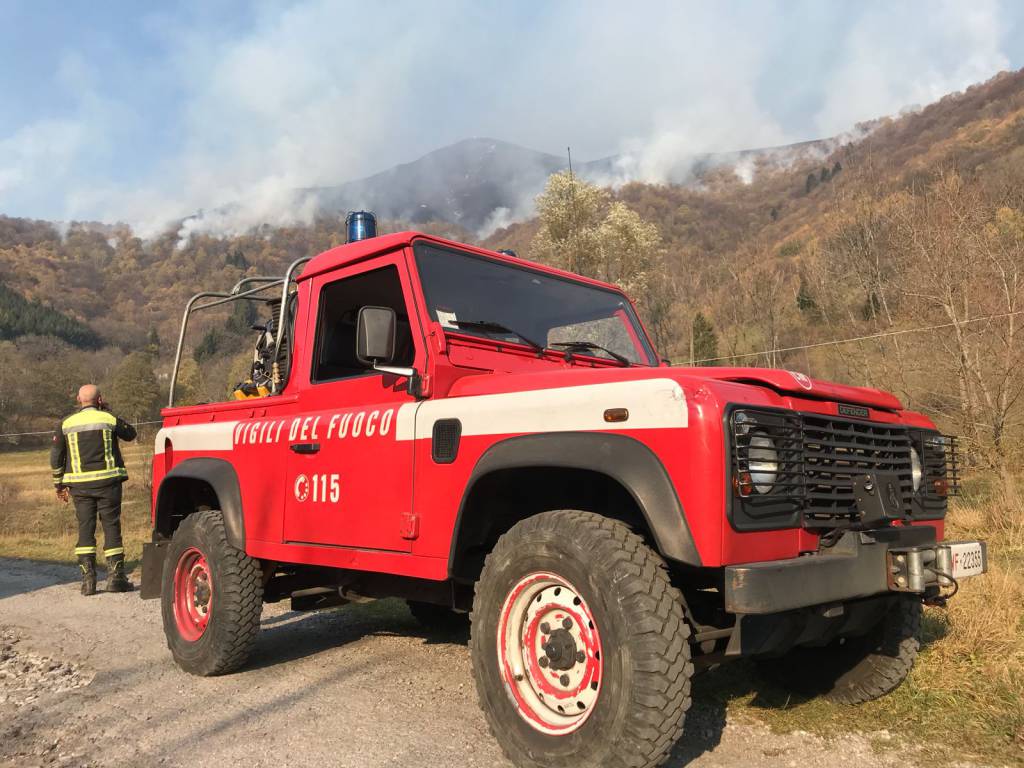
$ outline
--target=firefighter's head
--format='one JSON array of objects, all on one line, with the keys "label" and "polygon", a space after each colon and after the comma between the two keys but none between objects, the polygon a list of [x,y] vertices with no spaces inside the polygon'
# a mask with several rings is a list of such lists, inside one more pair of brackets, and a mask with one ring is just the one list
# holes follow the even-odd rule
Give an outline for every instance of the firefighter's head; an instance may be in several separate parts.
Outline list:
[{"label": "firefighter's head", "polygon": [[80,387],[77,396],[77,402],[82,406],[98,406],[102,404],[102,396],[98,386],[94,384],[85,384]]}]

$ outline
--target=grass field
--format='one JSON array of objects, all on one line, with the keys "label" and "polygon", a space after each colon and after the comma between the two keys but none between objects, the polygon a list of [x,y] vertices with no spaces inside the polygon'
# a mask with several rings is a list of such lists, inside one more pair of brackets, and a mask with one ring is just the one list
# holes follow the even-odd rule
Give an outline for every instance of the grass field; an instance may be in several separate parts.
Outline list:
[{"label": "grass field", "polygon": [[[885,699],[860,707],[842,707],[820,699],[800,700],[762,680],[752,664],[737,663],[706,673],[695,680],[695,696],[736,716],[755,718],[780,731],[805,730],[825,736],[855,729],[870,734],[880,750],[907,746],[908,761],[922,766],[970,761],[1001,765],[1024,764],[1024,501],[997,494],[978,481],[973,492],[956,501],[947,522],[947,538],[983,538],[989,542],[991,573],[966,582],[948,610],[928,609],[925,624],[925,645],[917,666],[906,684]],[[77,529],[72,508],[57,501],[50,486],[46,452],[0,453],[0,556],[72,562]],[[123,511],[123,531],[129,566],[134,566],[149,535],[148,439],[124,447],[131,480],[127,486]]]},{"label": "grass field", "polygon": [[[0,452],[0,556],[21,557],[62,562],[75,562],[74,550],[77,540],[77,523],[72,505],[62,503],[56,498],[49,475],[48,451]],[[131,481],[124,486],[125,493],[122,508],[122,531],[129,570],[139,561],[143,542],[150,540],[150,522],[149,479],[152,440],[142,435],[135,443],[121,445]],[[102,526],[97,523],[97,540],[99,549],[103,549]]]}]

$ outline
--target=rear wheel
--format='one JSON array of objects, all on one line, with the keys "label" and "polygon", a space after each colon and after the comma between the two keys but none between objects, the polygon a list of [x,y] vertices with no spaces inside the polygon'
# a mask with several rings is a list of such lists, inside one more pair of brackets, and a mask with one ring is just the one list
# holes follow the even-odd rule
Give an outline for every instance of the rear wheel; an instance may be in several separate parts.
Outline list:
[{"label": "rear wheel", "polygon": [[780,658],[763,660],[758,662],[773,680],[783,686],[806,695],[823,695],[838,703],[854,705],[878,699],[894,690],[906,679],[914,665],[919,650],[922,606],[919,598],[899,596],[895,599],[878,624],[864,636],[839,639],[823,647],[795,648]]},{"label": "rear wheel", "polygon": [[683,617],[681,594],[670,584],[665,563],[622,523],[578,510],[542,513],[519,523],[501,538],[487,560],[477,588],[472,619],[471,655],[481,704],[496,739],[516,766],[552,768],[585,765],[606,768],[659,766],[681,733],[690,698],[689,629]]},{"label": "rear wheel", "polygon": [[262,575],[259,561],[249,557],[228,543],[221,513],[213,510],[195,512],[185,519],[175,532],[169,547],[163,570],[161,595],[163,626],[168,645],[177,664],[192,674],[207,676],[231,672],[246,662],[257,637],[262,606]]}]

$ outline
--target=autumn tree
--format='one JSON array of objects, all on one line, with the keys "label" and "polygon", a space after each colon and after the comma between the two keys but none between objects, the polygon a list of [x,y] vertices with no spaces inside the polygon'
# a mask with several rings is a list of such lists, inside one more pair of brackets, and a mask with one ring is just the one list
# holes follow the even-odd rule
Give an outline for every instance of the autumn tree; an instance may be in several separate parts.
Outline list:
[{"label": "autumn tree", "polygon": [[729,268],[727,280],[727,295],[716,308],[716,317],[722,320],[719,324],[723,328],[723,339],[728,350],[725,356],[735,357],[747,364],[774,368],[782,366],[783,360],[778,350],[784,335],[797,326],[798,322],[795,299],[797,282],[794,267],[788,262],[775,260],[760,244],[743,253],[737,265]]},{"label": "autumn tree", "polygon": [[600,238],[600,227],[608,209],[609,194],[606,190],[583,181],[568,171],[550,175],[544,190],[536,200],[540,228],[531,245],[531,251],[535,258],[583,275],[596,276],[600,271],[603,261]]},{"label": "autumn tree", "polygon": [[663,244],[657,226],[645,220],[634,210],[621,201],[611,201],[607,191],[565,172],[551,175],[544,191],[537,199],[540,228],[531,245],[531,252],[534,257],[580,274],[618,285],[636,302],[649,324],[659,346],[666,342],[675,298],[674,282],[663,270]]},{"label": "autumn tree", "polygon": [[22,358],[32,372],[30,379],[23,376],[16,386],[17,410],[54,419],[67,415],[75,406],[75,395],[79,387],[89,380],[89,374],[81,362],[74,349],[51,338],[39,337],[29,337],[18,342]]},{"label": "autumn tree", "polygon": [[[1019,434],[1024,383],[1024,346],[1020,315],[1024,309],[1024,204],[1018,191],[1012,190],[993,197],[977,182],[968,182],[955,173],[946,173],[921,195],[902,194],[891,207],[892,241],[901,275],[900,289],[919,321],[927,319],[941,326],[931,335],[930,356],[952,373],[958,427],[989,466],[1002,470],[1008,468],[1012,432]],[[940,379],[933,379],[932,390],[940,386]]]},{"label": "autumn tree", "polygon": [[126,357],[114,372],[110,390],[110,395],[113,406],[122,417],[128,420],[137,422],[149,419],[156,414],[159,402],[159,386],[153,370],[151,358],[143,352],[133,352]]},{"label": "autumn tree", "polygon": [[187,357],[183,357],[179,366],[176,382],[174,401],[176,405],[191,405],[198,404],[202,399],[201,393],[202,389],[202,375],[199,367],[195,360]]}]

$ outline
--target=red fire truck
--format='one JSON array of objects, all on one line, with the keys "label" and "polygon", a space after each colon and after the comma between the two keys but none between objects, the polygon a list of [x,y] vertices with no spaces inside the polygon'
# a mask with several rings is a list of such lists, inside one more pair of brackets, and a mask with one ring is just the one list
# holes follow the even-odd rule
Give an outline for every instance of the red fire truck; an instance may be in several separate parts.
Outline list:
[{"label": "red fire truck", "polygon": [[160,597],[167,642],[178,665],[196,675],[217,675],[243,667],[257,635],[263,603],[289,599],[294,610],[317,609],[365,598],[402,597],[426,623],[444,623],[471,614],[471,658],[482,708],[503,749],[517,766],[655,766],[681,735],[695,666],[755,656],[786,684],[852,704],[882,696],[904,681],[918,650],[922,603],[941,604],[963,579],[986,571],[984,543],[943,541],[943,518],[957,482],[955,441],[886,392],[826,382],[781,369],[671,367],[659,358],[629,299],[617,287],[498,253],[409,231],[351,242],[291,265],[284,277],[248,277],[229,291],[196,295],[184,313],[178,356],[193,312],[239,300],[261,301],[270,309],[254,355],[252,376],[228,402],[174,408],[174,383],[154,449],[151,537],[143,558],[143,597]]}]

